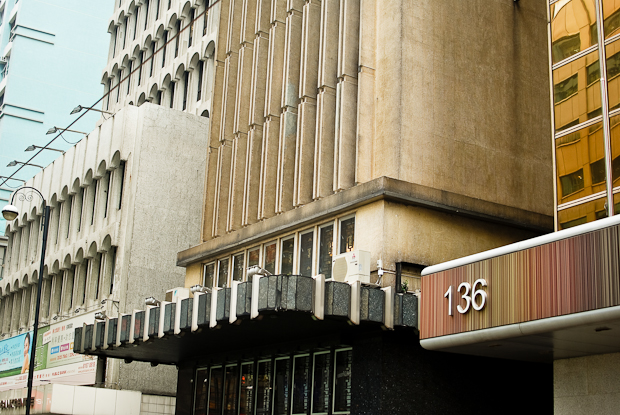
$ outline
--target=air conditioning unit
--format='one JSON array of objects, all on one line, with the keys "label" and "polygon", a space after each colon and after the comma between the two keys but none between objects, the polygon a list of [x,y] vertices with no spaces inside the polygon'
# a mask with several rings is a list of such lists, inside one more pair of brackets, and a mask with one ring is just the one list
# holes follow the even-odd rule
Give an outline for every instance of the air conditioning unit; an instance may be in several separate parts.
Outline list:
[{"label": "air conditioning unit", "polygon": [[179,287],[175,288],[174,288],[167,291],[165,297],[165,301],[170,302],[177,302],[177,300],[181,300],[187,298],[189,298],[190,294],[190,292],[189,288]]},{"label": "air conditioning unit", "polygon": [[332,279],[336,281],[350,283],[358,281],[365,284],[370,284],[370,252],[357,250],[334,256],[332,260]]}]

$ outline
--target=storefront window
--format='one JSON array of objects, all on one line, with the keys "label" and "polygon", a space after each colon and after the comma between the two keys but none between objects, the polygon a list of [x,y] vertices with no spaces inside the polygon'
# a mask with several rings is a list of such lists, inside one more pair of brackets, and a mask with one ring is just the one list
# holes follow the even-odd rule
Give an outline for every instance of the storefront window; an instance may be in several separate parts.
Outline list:
[{"label": "storefront window", "polygon": [[233,280],[236,281],[242,281],[243,279],[244,265],[244,255],[242,252],[241,254],[235,255],[233,258]]},{"label": "storefront window", "polygon": [[276,359],[275,364],[274,400],[274,415],[288,415],[290,379],[290,358],[287,357]]},{"label": "storefront window", "polygon": [[294,244],[294,238],[290,238],[282,241],[281,252],[281,267],[280,272],[281,274],[290,275],[293,273],[293,268],[294,262],[293,264]]},{"label": "storefront window", "polygon": [[221,409],[223,389],[222,385],[223,381],[223,371],[222,366],[218,367],[211,368],[209,387],[208,415],[220,415]]},{"label": "storefront window", "polygon": [[313,385],[312,414],[327,414],[329,405],[330,389],[330,352],[321,352],[314,355],[314,368],[313,372],[314,380]]},{"label": "storefront window", "polygon": [[218,261],[218,266],[219,270],[218,271],[218,287],[222,288],[227,286],[229,272],[228,268],[229,264],[229,260],[228,258]]},{"label": "storefront window", "polygon": [[252,412],[253,397],[254,377],[254,363],[245,363],[241,365],[240,394],[239,407],[240,405],[239,415],[250,415]]},{"label": "storefront window", "polygon": [[271,415],[344,414],[349,414],[351,406],[351,384],[352,348],[340,348],[333,351],[326,350],[313,353],[307,352],[293,355],[263,356],[254,362],[242,361],[238,362],[232,361],[218,363],[209,369],[205,368],[196,370],[196,381],[194,415]]},{"label": "storefront window", "polygon": [[313,236],[313,231],[300,235],[299,269],[299,274],[306,276],[312,276]]},{"label": "storefront window", "polygon": [[208,379],[209,369],[197,369],[196,379],[195,400],[195,408],[194,415],[206,415],[207,392],[208,390]]},{"label": "storefront window", "polygon": [[319,259],[318,268],[319,274],[324,274],[326,279],[331,278],[332,263],[333,233],[333,225],[330,225],[319,228]]},{"label": "storefront window", "polygon": [[351,406],[351,377],[352,355],[352,349],[342,350],[336,352],[335,363],[334,401],[333,413],[349,413]]},{"label": "storefront window", "polygon": [[226,366],[225,379],[224,410],[223,415],[237,415],[237,395],[238,373],[238,367],[236,364]]},{"label": "storefront window", "polygon": [[275,242],[265,246],[265,250],[264,254],[265,260],[265,264],[264,269],[273,274],[275,274],[276,262],[276,244]]},{"label": "storefront window", "polygon": [[340,253],[351,252],[354,248],[355,222],[355,217],[340,221]]},{"label": "storefront window", "polygon": [[271,360],[258,361],[257,385],[256,392],[257,403],[256,408],[256,415],[271,415],[271,389],[272,365]]},{"label": "storefront window", "polygon": [[215,263],[211,263],[204,266],[204,278],[203,285],[210,288],[213,287],[215,274]]},{"label": "storefront window", "polygon": [[294,361],[292,408],[292,415],[303,415],[307,414],[308,406],[309,385],[310,375],[310,358],[308,354],[304,356],[295,356]]}]

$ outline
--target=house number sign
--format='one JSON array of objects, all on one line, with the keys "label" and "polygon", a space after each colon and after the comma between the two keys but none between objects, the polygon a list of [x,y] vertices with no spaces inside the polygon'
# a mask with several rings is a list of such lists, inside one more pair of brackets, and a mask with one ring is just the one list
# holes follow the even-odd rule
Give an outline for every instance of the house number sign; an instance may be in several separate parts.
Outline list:
[{"label": "house number sign", "polygon": [[[487,283],[485,279],[477,279],[472,286],[467,282],[463,282],[458,286],[457,293],[461,295],[462,300],[464,300],[465,305],[458,304],[457,309],[460,314],[464,314],[468,312],[472,306],[475,311],[479,311],[483,309],[486,303],[487,293],[483,288],[487,286]],[[448,315],[453,316],[453,286],[451,285],[443,296],[448,299]]]}]

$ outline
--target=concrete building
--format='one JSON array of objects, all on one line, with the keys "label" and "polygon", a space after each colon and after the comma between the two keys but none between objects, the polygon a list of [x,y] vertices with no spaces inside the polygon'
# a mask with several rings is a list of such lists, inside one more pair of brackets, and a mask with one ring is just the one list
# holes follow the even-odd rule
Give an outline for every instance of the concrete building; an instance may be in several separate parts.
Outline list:
[{"label": "concrete building", "polygon": [[[106,63],[106,21],[115,0],[88,2],[77,0],[2,0],[0,4],[0,176],[10,176],[17,169],[6,165],[13,161],[27,162],[33,153],[25,152],[30,145],[41,146],[48,144],[50,137],[45,134],[52,127],[66,127],[75,117],[69,114],[76,105],[90,106],[100,98],[103,89],[98,85],[100,70]],[[50,147],[66,151],[83,136],[67,132]],[[73,126],[74,130],[88,132],[94,128],[99,116],[91,112]],[[4,207],[13,187],[20,185],[19,180],[9,180],[5,185],[3,178],[0,190],[0,208]],[[46,166],[58,157],[59,152],[45,151],[37,159],[36,164]],[[26,181],[40,171],[39,167],[25,166],[15,177]],[[0,236],[4,234],[6,224],[0,216]]]},{"label": "concrete building", "polygon": [[[193,292],[107,322],[98,322],[76,330],[75,352],[178,366],[176,414],[315,414],[495,413],[508,397],[528,395],[528,400],[510,399],[512,409],[525,412],[536,399],[539,410],[552,410],[553,368],[546,364],[431,353],[418,346],[418,297],[402,288],[419,289],[422,268],[542,234],[553,230],[552,166],[551,162],[546,4],[532,1],[421,2],[370,0],[220,0],[208,18],[213,24],[213,42],[206,45],[215,80],[203,106],[185,99],[192,87],[189,55],[183,55],[184,38],[170,37],[193,24],[164,21],[160,46],[171,41],[154,62],[166,66],[173,55],[186,66],[168,71],[155,91],[148,86],[129,93],[125,100],[153,102],[210,117],[204,200],[198,243],[178,253],[177,264],[186,269],[184,286]],[[342,282],[341,255],[355,256],[368,271],[360,281]],[[486,383],[483,403],[475,372],[464,381],[458,368],[478,368],[485,378],[502,380]],[[188,15],[199,16],[203,3],[187,1]],[[131,4],[115,15],[115,24],[124,21]]]},{"label": "concrete building", "polygon": [[[21,339],[20,348],[33,325],[37,284],[42,283],[41,324],[37,353],[44,347],[42,362],[37,357],[36,386],[47,382],[69,385],[96,385],[107,389],[137,391],[138,406],[142,392],[142,414],[168,413],[176,383],[176,370],[169,366],[151,367],[145,363],[132,363],[111,359],[98,359],[86,367],[63,366],[60,372],[57,367],[61,358],[72,364],[74,357],[68,350],[73,336],[56,339],[56,334],[81,325],[85,318],[92,322],[94,312],[105,312],[107,318],[119,316],[119,311],[143,308],[145,297],[163,296],[168,288],[183,285],[184,272],[174,264],[177,250],[199,243],[198,234],[192,230],[199,228],[205,167],[208,119],[147,104],[140,107],[129,106],[118,111],[77,144],[26,183],[40,190],[51,207],[51,220],[43,275],[38,275],[41,240],[41,201],[36,198],[15,198],[21,215],[7,226],[8,248],[4,277],[0,282],[0,315],[2,338]],[[41,400],[48,392],[58,404],[75,395],[75,409],[64,413],[111,413],[105,408],[113,407],[116,397],[107,392],[71,392],[59,387],[48,390],[40,387]],[[0,377],[0,390],[19,389],[0,393],[0,400],[25,397],[25,374],[6,378],[12,368],[3,367]],[[163,231],[170,223],[175,223],[174,229]],[[67,355],[55,355],[65,347]],[[49,368],[55,366],[50,376],[44,369]],[[95,397],[102,403],[94,408]]]}]

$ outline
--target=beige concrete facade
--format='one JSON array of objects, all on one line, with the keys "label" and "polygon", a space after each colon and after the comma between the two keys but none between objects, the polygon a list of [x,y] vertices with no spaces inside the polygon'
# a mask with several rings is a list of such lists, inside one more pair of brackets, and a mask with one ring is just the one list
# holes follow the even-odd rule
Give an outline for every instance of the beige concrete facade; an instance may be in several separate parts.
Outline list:
[{"label": "beige concrete facade", "polygon": [[[174,256],[178,250],[196,243],[201,211],[207,118],[146,104],[140,107],[129,106],[119,111],[26,184],[40,190],[52,208],[45,263],[40,321],[45,325],[94,310],[105,311],[108,317],[116,317],[120,311],[142,307],[146,296],[163,298],[166,290],[183,284],[183,271],[174,265]],[[10,336],[32,329],[37,286],[42,233],[40,229],[42,209],[41,200],[35,195],[30,199],[14,198],[21,215],[7,226],[8,245],[4,277],[0,282],[0,316],[2,336]],[[175,368],[165,367],[151,368],[147,365],[135,363],[128,364],[112,359],[107,362],[105,379],[99,379],[106,387],[137,390],[147,393],[173,394],[175,389]],[[163,232],[168,238],[164,241],[161,237]]]},{"label": "beige concrete facade", "polygon": [[[341,217],[355,215],[355,249],[370,250],[373,270],[377,259],[383,259],[385,269],[394,273],[396,263],[426,266],[526,238],[553,229],[553,214],[551,150],[547,139],[550,129],[550,119],[545,5],[532,1],[421,2],[368,0],[334,1],[222,0],[215,54],[216,68],[213,92],[201,244],[179,253],[178,264],[187,267],[186,286],[200,282],[204,264],[250,248],[303,233],[304,229],[334,220],[336,228]],[[316,257],[312,272],[319,272]]]},{"label": "beige concrete facade", "polygon": [[620,367],[620,353],[614,353],[554,361],[554,399],[555,413],[564,415],[583,414],[616,414],[620,405],[620,381],[618,374]]}]

